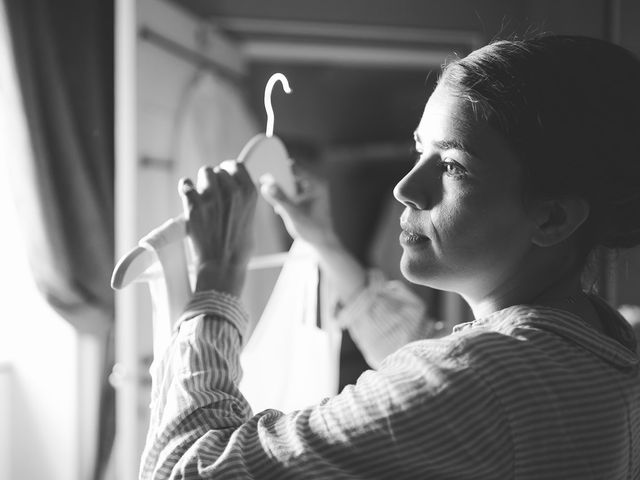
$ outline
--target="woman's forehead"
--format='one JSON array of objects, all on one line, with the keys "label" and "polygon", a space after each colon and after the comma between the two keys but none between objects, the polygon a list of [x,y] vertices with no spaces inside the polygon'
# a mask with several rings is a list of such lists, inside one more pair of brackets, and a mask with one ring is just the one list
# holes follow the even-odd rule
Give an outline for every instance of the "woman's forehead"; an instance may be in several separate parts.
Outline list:
[{"label": "woman's forehead", "polygon": [[485,123],[477,119],[469,100],[455,94],[451,88],[439,85],[434,91],[426,103],[420,122],[416,131],[417,136],[423,141],[432,140],[443,140],[447,137],[455,136],[458,141],[464,138],[471,140],[489,126]]},{"label": "woman's forehead", "polygon": [[486,121],[477,115],[470,100],[460,95],[448,86],[440,84],[436,88],[426,104],[422,117],[414,135],[417,141],[425,147],[432,145],[436,147],[440,145],[459,145],[480,158],[488,158],[506,155],[515,156],[503,135]]}]

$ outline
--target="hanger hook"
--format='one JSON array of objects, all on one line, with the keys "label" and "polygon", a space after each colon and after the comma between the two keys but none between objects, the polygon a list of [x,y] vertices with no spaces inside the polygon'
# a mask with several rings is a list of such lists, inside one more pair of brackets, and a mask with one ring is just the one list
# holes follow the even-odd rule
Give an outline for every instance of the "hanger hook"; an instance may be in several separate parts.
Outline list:
[{"label": "hanger hook", "polygon": [[285,75],[281,73],[274,73],[269,79],[265,87],[264,102],[267,118],[266,137],[273,137],[274,123],[274,113],[271,101],[271,93],[276,82],[280,81],[282,84],[284,92],[288,94],[292,91]]}]

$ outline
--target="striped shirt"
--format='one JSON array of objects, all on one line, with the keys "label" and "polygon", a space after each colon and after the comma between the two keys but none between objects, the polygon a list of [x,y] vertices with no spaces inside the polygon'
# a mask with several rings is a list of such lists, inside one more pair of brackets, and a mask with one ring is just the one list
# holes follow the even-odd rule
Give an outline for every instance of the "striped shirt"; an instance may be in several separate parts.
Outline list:
[{"label": "striped shirt", "polygon": [[593,299],[610,329],[605,337],[577,317],[561,310],[525,305],[512,306],[479,320],[460,325],[449,337],[411,342],[386,358],[376,371],[366,371],[355,385],[347,386],[339,395],[302,410],[285,414],[271,409],[254,415],[236,387],[241,374],[238,357],[249,320],[235,297],[212,292],[195,295],[181,319],[170,346],[152,370],[153,382],[150,427],[141,466],[141,478],[249,478],[262,479],[313,478],[554,479],[640,479],[640,377],[633,333],[625,321],[603,302]]}]

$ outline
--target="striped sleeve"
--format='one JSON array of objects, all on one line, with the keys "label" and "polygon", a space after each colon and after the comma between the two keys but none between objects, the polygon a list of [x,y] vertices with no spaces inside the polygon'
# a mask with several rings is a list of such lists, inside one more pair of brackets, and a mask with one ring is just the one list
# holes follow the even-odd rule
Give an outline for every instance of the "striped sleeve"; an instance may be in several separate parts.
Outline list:
[{"label": "striped sleeve", "polygon": [[401,281],[387,279],[380,270],[369,270],[367,286],[360,292],[337,313],[336,320],[340,326],[347,329],[370,366],[376,368],[384,358],[409,342],[438,336],[442,324],[427,317],[426,307],[423,301]]},{"label": "striped sleeve", "polygon": [[163,358],[155,367],[153,381],[163,383],[155,392],[166,392],[164,398],[152,400],[152,421],[142,459],[140,479],[250,478],[263,479],[312,478],[427,478],[439,476],[449,478],[508,478],[512,467],[508,425],[491,389],[461,360],[451,353],[457,351],[455,339],[421,342],[404,348],[385,360],[378,371],[367,371],[354,386],[349,386],[339,395],[314,406],[287,414],[269,409],[254,416],[236,386],[241,373],[238,360],[246,318],[235,299],[213,293],[204,296],[196,296]]}]

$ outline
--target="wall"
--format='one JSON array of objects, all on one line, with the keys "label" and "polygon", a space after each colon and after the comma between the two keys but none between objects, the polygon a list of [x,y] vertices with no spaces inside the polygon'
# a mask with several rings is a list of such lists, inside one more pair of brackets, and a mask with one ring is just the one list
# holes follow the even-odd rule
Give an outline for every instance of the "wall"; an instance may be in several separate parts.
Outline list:
[{"label": "wall", "polygon": [[[640,305],[640,247],[624,252],[620,252],[616,264],[616,273],[614,281],[616,286],[616,302],[621,305],[626,304]],[[640,56],[640,13],[640,2],[632,0],[621,0],[617,3],[619,8],[615,25],[614,32],[621,45],[633,51],[636,55]]]},{"label": "wall", "polygon": [[619,40],[622,45],[640,55],[640,2],[633,0],[620,0],[619,23]]},{"label": "wall", "polygon": [[522,26],[532,25],[535,31],[546,32],[557,34],[576,34],[590,36],[598,38],[606,38],[610,27],[609,23],[608,12],[610,4],[609,0],[529,0],[524,3],[524,14]]}]

